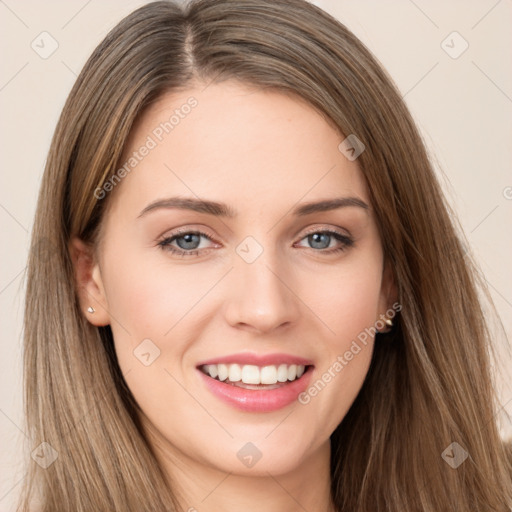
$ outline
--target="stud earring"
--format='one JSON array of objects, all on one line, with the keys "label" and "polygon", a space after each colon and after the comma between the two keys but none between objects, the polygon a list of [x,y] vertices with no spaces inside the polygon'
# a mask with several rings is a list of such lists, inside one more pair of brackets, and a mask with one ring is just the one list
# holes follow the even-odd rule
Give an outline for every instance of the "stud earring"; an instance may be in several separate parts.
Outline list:
[{"label": "stud earring", "polygon": [[89,306],[87,310],[88,312],[92,314],[93,312],[94,314],[95,310],[92,306]]},{"label": "stud earring", "polygon": [[388,318],[386,318],[383,320],[386,325],[390,328],[389,331],[381,331],[377,329],[376,328],[376,333],[379,334],[385,334],[391,331],[394,324],[393,323],[392,319]]}]

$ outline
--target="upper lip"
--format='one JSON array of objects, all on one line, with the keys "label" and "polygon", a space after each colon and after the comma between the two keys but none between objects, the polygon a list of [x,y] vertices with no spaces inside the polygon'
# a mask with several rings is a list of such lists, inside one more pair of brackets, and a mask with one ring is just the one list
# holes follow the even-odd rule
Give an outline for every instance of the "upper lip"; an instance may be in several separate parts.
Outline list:
[{"label": "upper lip", "polygon": [[201,362],[196,367],[213,364],[233,364],[237,363],[243,365],[253,365],[262,367],[272,365],[288,364],[305,365],[303,366],[313,365],[312,361],[304,358],[289,354],[281,353],[266,354],[246,353],[241,353],[237,354],[232,354],[211,359]]}]

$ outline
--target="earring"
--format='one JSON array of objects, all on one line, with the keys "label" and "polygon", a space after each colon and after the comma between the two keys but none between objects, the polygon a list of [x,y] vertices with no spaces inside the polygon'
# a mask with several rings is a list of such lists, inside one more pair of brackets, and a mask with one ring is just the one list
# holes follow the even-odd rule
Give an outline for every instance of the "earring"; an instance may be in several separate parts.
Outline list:
[{"label": "earring", "polygon": [[94,314],[95,310],[92,306],[89,306],[87,310],[88,312],[92,314],[93,312]]},{"label": "earring", "polygon": [[392,319],[388,318],[386,318],[385,317],[384,322],[390,329],[389,331],[380,331],[377,329],[376,328],[376,333],[379,334],[385,334],[391,331],[394,324],[393,323]]}]

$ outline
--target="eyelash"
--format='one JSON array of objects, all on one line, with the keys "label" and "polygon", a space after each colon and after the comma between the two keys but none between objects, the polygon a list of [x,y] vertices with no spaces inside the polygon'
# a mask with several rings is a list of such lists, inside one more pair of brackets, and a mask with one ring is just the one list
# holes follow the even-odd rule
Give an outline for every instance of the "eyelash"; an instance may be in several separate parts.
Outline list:
[{"label": "eyelash", "polygon": [[[203,236],[212,242],[211,236],[201,231],[192,230],[190,231],[182,231],[165,238],[158,243],[158,246],[163,250],[179,256],[191,256],[198,255],[201,249],[197,249],[188,251],[174,248],[170,245],[173,241],[186,235],[190,234]],[[351,238],[336,231],[328,230],[320,230],[316,229],[306,233],[301,240],[313,234],[326,234],[333,237],[343,244],[341,246],[336,248],[315,250],[314,248],[309,248],[317,252],[330,255],[339,253],[345,251],[354,245],[354,240]]]}]

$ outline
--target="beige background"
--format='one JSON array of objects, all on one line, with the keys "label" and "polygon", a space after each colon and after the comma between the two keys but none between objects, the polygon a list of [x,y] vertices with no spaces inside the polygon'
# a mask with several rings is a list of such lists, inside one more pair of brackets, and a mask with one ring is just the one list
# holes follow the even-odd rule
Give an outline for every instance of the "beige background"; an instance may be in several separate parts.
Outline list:
[{"label": "beige background", "polygon": [[[446,194],[458,213],[472,250],[483,270],[502,322],[495,327],[497,347],[501,350],[504,372],[498,383],[505,408],[498,415],[504,437],[512,436],[512,425],[505,411],[512,412],[511,360],[506,348],[506,336],[512,340],[512,154],[512,59],[512,0],[391,1],[365,0],[321,0],[314,2],[341,20],[371,49],[395,80],[414,116],[436,161]],[[107,32],[125,15],[146,2],[119,0],[83,0],[39,2],[35,0],[0,0],[0,29],[3,51],[0,80],[2,167],[0,194],[0,221],[2,230],[0,284],[1,337],[0,384],[0,511],[11,511],[24,474],[22,453],[21,334],[25,263],[39,184],[53,129],[66,97],[85,60]],[[53,54],[44,59],[32,48],[31,43],[41,53],[58,44]]]}]

